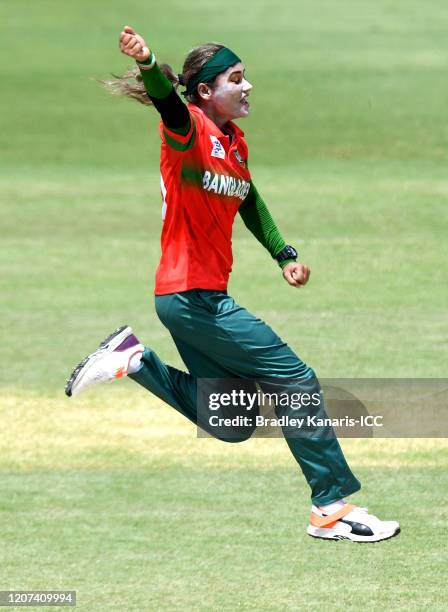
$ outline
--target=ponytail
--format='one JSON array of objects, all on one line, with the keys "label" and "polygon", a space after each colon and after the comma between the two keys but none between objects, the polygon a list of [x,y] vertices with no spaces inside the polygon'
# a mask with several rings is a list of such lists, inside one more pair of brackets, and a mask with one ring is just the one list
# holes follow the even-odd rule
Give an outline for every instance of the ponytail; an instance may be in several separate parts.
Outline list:
[{"label": "ponytail", "polygon": [[[107,90],[114,95],[121,95],[135,100],[147,106],[154,106],[146,92],[140,72],[139,68],[135,66],[122,75],[112,75],[113,79],[103,80],[100,81]],[[160,69],[173,85],[176,90],[180,83],[180,77],[183,75],[176,75],[170,65],[166,64],[159,64]]]}]

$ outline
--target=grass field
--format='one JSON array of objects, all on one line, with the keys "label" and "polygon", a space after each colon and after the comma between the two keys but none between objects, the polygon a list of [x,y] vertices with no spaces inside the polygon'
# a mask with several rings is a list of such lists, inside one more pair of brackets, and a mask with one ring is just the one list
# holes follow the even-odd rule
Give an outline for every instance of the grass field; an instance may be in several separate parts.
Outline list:
[{"label": "grass field", "polygon": [[179,69],[188,48],[206,40],[221,40],[243,57],[253,86],[251,117],[240,124],[248,137],[253,178],[289,243],[296,245],[313,272],[308,288],[295,292],[284,283],[268,256],[237,219],[234,243],[235,263],[229,290],[239,302],[266,320],[323,377],[445,377],[447,360],[446,228],[448,219],[446,82],[448,5],[440,0],[365,0],[226,3],[223,7],[201,0],[191,5],[173,1],[151,3],[83,0],[67,4],[44,0],[3,7],[3,41],[10,56],[2,56],[0,111],[5,124],[0,132],[2,342],[0,381],[0,589],[76,589],[81,610],[313,610],[446,609],[447,538],[445,533],[448,450],[445,440],[344,440],[343,448],[364,489],[353,499],[381,516],[401,520],[403,531],[399,538],[371,547],[313,541],[304,534],[309,510],[308,490],[282,440],[257,439],[238,446],[197,438],[193,426],[130,381],[69,401],[63,394],[63,384],[73,365],[117,325],[127,323],[170,364],[182,366],[174,346],[155,315],[152,299],[154,270],[159,256],[160,211],[157,117],[151,110],[106,95],[94,80],[125,69],[129,63],[117,52],[117,35],[126,22],[145,33],[161,59]]}]

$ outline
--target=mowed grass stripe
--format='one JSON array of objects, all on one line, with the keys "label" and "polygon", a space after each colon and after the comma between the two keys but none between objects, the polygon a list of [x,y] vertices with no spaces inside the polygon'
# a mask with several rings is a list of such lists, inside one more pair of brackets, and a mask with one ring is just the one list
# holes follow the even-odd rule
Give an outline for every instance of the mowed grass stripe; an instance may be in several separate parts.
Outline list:
[{"label": "mowed grass stripe", "polygon": [[[23,392],[19,394],[5,391],[2,399],[1,420],[8,425],[1,434],[2,452],[0,469],[14,472],[46,471],[52,468],[56,456],[58,469],[119,470],[127,465],[136,470],[148,468],[159,470],[169,465],[226,469],[263,468],[295,465],[283,440],[263,439],[256,438],[245,444],[227,444],[207,438],[198,438],[196,428],[173,409],[129,381],[122,381],[77,398],[66,398],[62,392],[49,395]],[[406,466],[436,468],[446,465],[448,448],[444,439],[367,439],[342,441],[353,464],[363,467],[381,467],[400,468]]]}]

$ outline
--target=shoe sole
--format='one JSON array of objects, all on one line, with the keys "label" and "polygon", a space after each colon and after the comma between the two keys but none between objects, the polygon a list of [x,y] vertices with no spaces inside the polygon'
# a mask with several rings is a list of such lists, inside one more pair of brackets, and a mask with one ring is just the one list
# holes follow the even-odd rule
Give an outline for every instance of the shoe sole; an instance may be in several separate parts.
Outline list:
[{"label": "shoe sole", "polygon": [[129,330],[129,333],[132,333],[132,329],[129,326],[125,325],[118,328],[102,341],[96,350],[88,355],[76,366],[66,384],[65,389],[65,394],[69,397],[71,397],[74,384],[79,381],[80,378],[86,370],[86,365],[100,353],[109,348],[113,350],[127,337],[128,333],[121,339],[121,336],[125,330]]},{"label": "shoe sole", "polygon": [[389,535],[385,537],[378,537],[375,539],[372,538],[368,540],[366,536],[352,536],[336,535],[331,537],[327,537],[315,535],[307,532],[309,536],[316,539],[320,539],[333,542],[343,540],[348,540],[352,542],[364,544],[367,543],[376,543],[388,540],[398,535],[401,531],[399,526],[394,532]]}]

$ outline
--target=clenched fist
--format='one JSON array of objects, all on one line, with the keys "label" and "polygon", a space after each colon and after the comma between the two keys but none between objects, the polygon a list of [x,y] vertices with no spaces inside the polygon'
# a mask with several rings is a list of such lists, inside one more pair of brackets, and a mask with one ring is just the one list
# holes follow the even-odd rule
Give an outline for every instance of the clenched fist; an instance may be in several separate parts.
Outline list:
[{"label": "clenched fist", "polygon": [[310,270],[308,266],[304,264],[295,262],[291,262],[284,267],[282,272],[284,278],[291,286],[298,287],[304,286],[308,281],[310,274]]},{"label": "clenched fist", "polygon": [[119,45],[121,52],[140,62],[147,60],[150,55],[150,51],[146,44],[145,40],[129,26],[125,26],[123,31],[120,34]]}]

